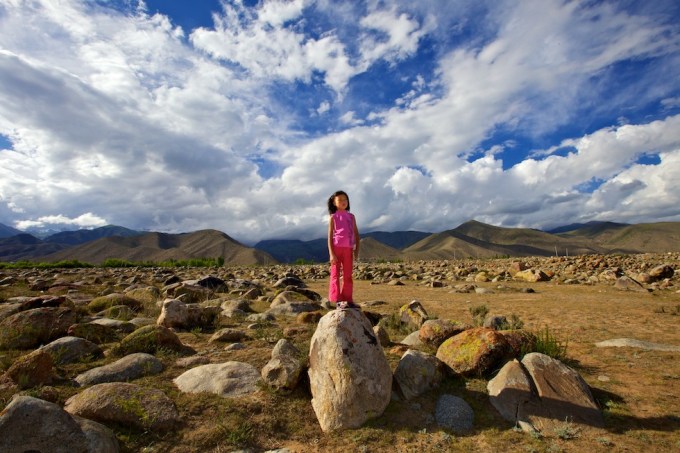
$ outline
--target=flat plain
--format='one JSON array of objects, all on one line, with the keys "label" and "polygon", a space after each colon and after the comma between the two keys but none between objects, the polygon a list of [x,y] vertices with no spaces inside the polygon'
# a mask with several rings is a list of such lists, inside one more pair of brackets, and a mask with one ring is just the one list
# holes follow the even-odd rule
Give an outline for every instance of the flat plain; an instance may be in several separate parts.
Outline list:
[{"label": "flat plain", "polygon": [[[185,370],[177,365],[177,355],[158,354],[166,367],[161,374],[136,380],[136,384],[159,388],[174,400],[184,422],[179,430],[163,434],[113,426],[123,451],[164,452],[198,452],[263,451],[280,448],[303,452],[320,451],[406,452],[437,451],[599,452],[680,451],[680,352],[628,347],[596,347],[596,342],[624,338],[680,347],[680,286],[676,275],[667,288],[650,291],[620,291],[612,283],[565,284],[557,279],[531,283],[509,280],[472,283],[483,292],[455,292],[453,282],[437,288],[416,279],[401,278],[401,286],[356,278],[355,301],[368,305],[366,309],[390,317],[411,300],[418,300],[432,317],[472,323],[471,309],[483,305],[493,314],[519,317],[527,331],[548,332],[567,348],[565,362],[583,376],[603,412],[606,426],[600,429],[565,422],[562,430],[535,436],[519,431],[501,417],[490,403],[485,387],[490,376],[473,378],[447,377],[440,387],[411,401],[392,401],[385,412],[358,429],[329,433],[322,432],[312,410],[309,384],[304,378],[292,395],[279,395],[262,386],[255,394],[230,400],[209,394],[191,395],[180,392],[171,381]],[[251,331],[245,349],[229,351],[222,345],[208,342],[214,330],[205,329],[177,332],[183,343],[209,358],[210,362],[243,361],[261,369],[269,359],[274,344],[285,335],[306,353],[315,325],[298,323],[294,317],[281,319]],[[438,397],[449,393],[465,399],[476,413],[473,432],[457,436],[439,428],[432,417]],[[80,389],[69,385],[53,385],[23,391],[61,404]],[[390,332],[393,345],[384,349],[393,371],[406,348],[396,345],[408,332],[393,328]],[[67,380],[88,369],[111,362],[113,358],[106,357],[95,362],[68,364],[57,370]],[[328,279],[316,272],[318,278],[303,278],[309,289],[327,295]],[[260,270],[256,267],[222,270],[238,278],[256,278]],[[0,298],[35,294],[18,285],[0,289]],[[7,368],[14,359],[27,351],[0,351],[0,371]],[[304,266],[280,266],[279,276],[289,272],[303,276],[314,275]],[[82,280],[94,271],[86,270],[61,274],[60,279]],[[15,392],[7,388],[0,390],[0,408],[4,407]],[[258,313],[270,308],[267,299],[253,301],[251,308]],[[95,294],[104,288],[99,282],[81,290]],[[144,307],[146,316],[158,316],[158,307]],[[229,326],[246,329],[248,323],[235,321]],[[206,270],[184,270],[184,274],[206,274]]]}]

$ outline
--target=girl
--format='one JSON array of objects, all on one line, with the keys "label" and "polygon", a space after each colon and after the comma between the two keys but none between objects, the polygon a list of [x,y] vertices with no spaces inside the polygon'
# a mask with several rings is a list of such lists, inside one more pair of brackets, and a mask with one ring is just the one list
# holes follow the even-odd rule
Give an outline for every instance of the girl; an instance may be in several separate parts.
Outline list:
[{"label": "girl", "polygon": [[[352,276],[353,264],[353,259],[358,259],[360,239],[354,215],[349,212],[350,208],[348,196],[344,191],[336,191],[328,200],[328,210],[330,215],[328,233],[328,246],[331,268],[329,288],[329,300],[336,303],[337,308],[356,308],[352,298],[353,284]],[[342,287],[340,283],[340,276],[342,272]]]}]

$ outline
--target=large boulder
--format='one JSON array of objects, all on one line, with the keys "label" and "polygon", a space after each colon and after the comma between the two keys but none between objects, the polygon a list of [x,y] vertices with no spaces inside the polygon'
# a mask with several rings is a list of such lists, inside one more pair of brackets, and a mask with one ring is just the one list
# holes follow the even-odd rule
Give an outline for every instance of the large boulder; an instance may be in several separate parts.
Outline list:
[{"label": "large boulder", "polygon": [[388,405],[391,397],[392,375],[390,367],[381,346],[373,333],[372,325],[359,309],[329,311],[320,321],[310,343],[309,374],[312,397],[312,405],[323,431],[327,432],[335,430],[359,427],[370,418],[380,416]]},{"label": "large boulder", "polygon": [[28,349],[37,347],[65,335],[70,325],[76,323],[76,313],[69,308],[57,308],[49,307],[28,310],[16,313],[0,321],[0,349]]},{"label": "large boulder", "polygon": [[116,306],[124,305],[136,311],[141,309],[142,305],[140,301],[121,293],[113,293],[107,295],[98,297],[92,300],[88,305],[89,310],[94,313]]},{"label": "large boulder", "polygon": [[68,399],[65,404],[64,409],[71,414],[76,415],[103,423],[115,423],[127,427],[146,430],[161,431],[168,431],[178,426],[180,422],[179,414],[173,401],[160,390],[127,383],[102,383],[88,388]]},{"label": "large boulder", "polygon": [[501,333],[489,328],[480,327],[468,330],[446,340],[439,348],[436,355],[438,359],[445,363],[455,374],[480,376],[492,370],[495,365],[508,353],[510,348],[505,338]]},{"label": "large boulder", "polygon": [[182,392],[191,393],[209,392],[224,397],[235,397],[253,393],[259,389],[257,385],[260,380],[260,374],[256,368],[246,363],[232,361],[218,364],[208,364],[195,367],[185,372],[173,380],[175,384]]},{"label": "large boulder", "polygon": [[541,353],[529,353],[519,362],[515,360],[508,362],[494,378],[489,381],[487,388],[492,404],[504,418],[520,426],[527,431],[550,431],[567,421],[598,427],[604,427],[602,414],[597,405],[588,386],[578,373],[558,360]]},{"label": "large boulder", "polygon": [[93,322],[86,323],[80,323],[71,325],[68,329],[67,333],[69,336],[82,338],[96,344],[108,343],[110,342],[117,341],[119,337],[119,331],[114,328],[115,327]]},{"label": "large boulder", "polygon": [[467,402],[461,398],[453,395],[443,394],[437,401],[435,412],[435,419],[438,425],[455,433],[459,434],[463,434],[472,430],[474,422],[474,414],[473,410]]}]

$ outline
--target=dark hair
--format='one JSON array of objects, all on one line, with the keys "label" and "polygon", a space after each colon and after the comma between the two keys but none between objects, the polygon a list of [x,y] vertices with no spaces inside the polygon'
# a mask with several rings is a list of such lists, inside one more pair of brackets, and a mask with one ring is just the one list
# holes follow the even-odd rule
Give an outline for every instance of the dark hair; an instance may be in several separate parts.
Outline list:
[{"label": "dark hair", "polygon": [[350,207],[349,198],[346,192],[339,190],[332,194],[329,198],[327,203],[328,207],[328,211],[331,215],[335,213],[337,210],[337,208],[334,203],[334,199],[335,197],[344,195],[347,199],[348,202],[346,211],[350,211]]}]

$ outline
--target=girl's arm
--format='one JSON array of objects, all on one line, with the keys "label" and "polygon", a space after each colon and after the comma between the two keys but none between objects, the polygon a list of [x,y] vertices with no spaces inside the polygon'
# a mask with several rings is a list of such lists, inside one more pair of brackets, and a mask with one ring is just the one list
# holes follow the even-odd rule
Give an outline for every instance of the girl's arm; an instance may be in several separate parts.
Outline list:
[{"label": "girl's arm", "polygon": [[335,263],[336,261],[336,257],[333,251],[333,238],[334,224],[333,217],[331,216],[329,217],[328,238],[327,242],[328,248],[330,261],[331,263]]},{"label": "girl's arm", "polygon": [[354,215],[352,214],[353,223],[354,231],[355,244],[354,257],[356,259],[358,259],[360,246],[360,237],[358,229],[356,223],[356,219]]}]

